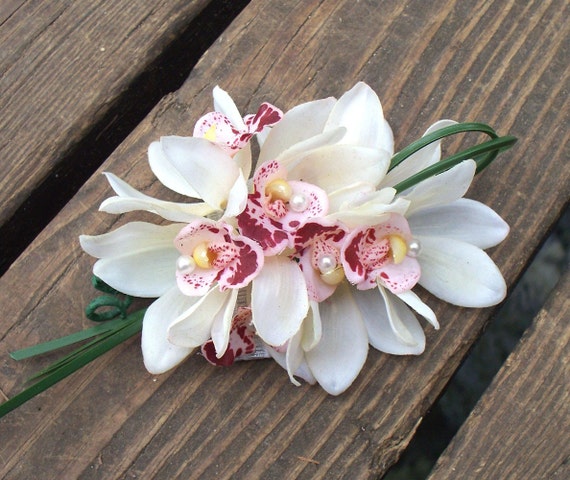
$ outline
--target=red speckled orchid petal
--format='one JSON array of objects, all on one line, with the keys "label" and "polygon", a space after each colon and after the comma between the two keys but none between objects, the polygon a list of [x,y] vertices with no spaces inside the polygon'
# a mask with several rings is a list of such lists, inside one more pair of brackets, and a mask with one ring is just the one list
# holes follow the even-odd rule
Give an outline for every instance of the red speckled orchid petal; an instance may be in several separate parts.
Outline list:
[{"label": "red speckled orchid petal", "polygon": [[291,242],[289,234],[283,230],[281,224],[267,215],[261,203],[261,197],[258,191],[249,195],[245,210],[237,217],[238,222],[238,226],[242,235],[256,241],[261,247],[266,255],[275,255],[281,253]]},{"label": "red speckled orchid petal", "polygon": [[366,268],[362,261],[367,244],[371,243],[370,235],[373,234],[373,229],[357,229],[349,234],[341,251],[341,257],[346,276],[349,281],[354,284],[358,284],[366,279]]},{"label": "red speckled orchid petal", "polygon": [[274,161],[270,161],[263,164],[259,166],[255,174],[254,179],[254,184],[255,190],[264,194],[267,184],[274,180],[279,179],[283,179],[287,178],[287,172],[285,168],[281,166],[278,162]]},{"label": "red speckled orchid petal", "polygon": [[218,270],[195,268],[197,269],[190,273],[185,273],[177,272],[176,275],[177,284],[180,290],[184,295],[193,296],[201,296],[206,294],[214,283],[218,275]]},{"label": "red speckled orchid petal", "polygon": [[327,215],[329,203],[326,192],[317,186],[304,182],[296,181],[292,181],[288,184],[292,187],[293,195],[303,195],[307,200],[307,207],[303,211],[297,212],[287,208],[286,214],[279,219],[286,231],[294,231],[301,225],[311,218],[321,217]]},{"label": "red speckled orchid petal", "polygon": [[244,122],[248,128],[248,132],[252,135],[260,132],[266,127],[272,126],[279,122],[283,116],[283,112],[276,107],[268,103],[263,103],[259,108],[257,113],[254,115],[248,115],[244,118]]},{"label": "red speckled orchid petal", "polygon": [[378,282],[387,288],[393,293],[401,293],[410,289],[417,283],[420,277],[420,267],[418,262],[410,257],[406,257],[400,262],[395,264],[392,258],[389,236],[394,235],[408,239],[412,237],[407,221],[403,216],[396,214],[391,214],[388,220],[382,224],[371,227],[356,229],[349,234],[341,252],[341,257],[347,279],[357,285],[357,289],[364,290],[375,288]]},{"label": "red speckled orchid petal", "polygon": [[264,262],[263,249],[255,242],[242,236],[233,238],[233,247],[237,249],[237,254],[231,263],[228,264],[224,269],[218,280],[221,289],[228,288],[240,288],[246,286],[259,272],[263,266]]},{"label": "red speckled orchid petal", "polygon": [[318,259],[324,255],[331,255],[340,265],[340,249],[347,232],[342,226],[329,223],[320,219],[307,222],[297,230],[294,241],[295,249],[299,252],[300,266],[306,281],[310,299],[319,302],[324,300],[330,296],[335,291],[336,286],[325,283],[321,278],[318,268]]},{"label": "red speckled orchid petal", "polygon": [[415,258],[405,257],[403,261],[400,264],[388,263],[378,271],[377,275],[376,275],[378,282],[394,294],[399,294],[412,289],[417,283],[421,275],[421,270],[419,262]]},{"label": "red speckled orchid petal", "polygon": [[210,268],[201,268],[197,266],[190,272],[177,271],[176,277],[180,289],[184,294],[192,296],[205,294],[212,285],[218,280],[221,291],[227,288],[240,288],[247,285],[262,268],[264,260],[262,249],[256,242],[242,236],[230,235],[231,227],[221,222],[216,222],[208,220],[200,220],[190,224],[181,230],[175,241],[175,245],[182,255],[192,256],[195,247],[206,242],[213,257]]},{"label": "red speckled orchid petal", "polygon": [[312,257],[310,249],[307,249],[300,257],[299,265],[303,273],[307,286],[307,290],[309,295],[309,299],[313,301],[320,302],[331,296],[334,292],[337,286],[329,285],[322,281],[319,271],[314,268],[312,262]]}]

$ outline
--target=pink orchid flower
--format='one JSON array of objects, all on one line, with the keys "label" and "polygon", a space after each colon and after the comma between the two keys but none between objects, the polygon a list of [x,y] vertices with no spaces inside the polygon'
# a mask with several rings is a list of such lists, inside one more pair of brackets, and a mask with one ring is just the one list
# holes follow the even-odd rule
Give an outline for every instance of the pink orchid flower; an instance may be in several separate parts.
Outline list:
[{"label": "pink orchid flower", "polygon": [[350,233],[343,246],[341,254],[343,265],[347,279],[361,290],[376,288],[379,284],[393,293],[398,294],[411,290],[419,280],[421,272],[419,262],[413,257],[414,253],[412,235],[407,221],[401,214],[391,214],[386,222],[375,226],[357,228]]},{"label": "pink orchid flower", "polygon": [[316,219],[308,222],[298,229],[295,236],[294,245],[301,269],[305,277],[310,300],[320,302],[325,300],[333,294],[337,286],[345,277],[344,270],[340,258],[341,248],[349,230],[340,224],[328,222],[323,219]]},{"label": "pink orchid flower", "polygon": [[245,237],[232,234],[232,227],[222,222],[215,222],[204,219],[193,222],[182,229],[175,239],[175,246],[181,254],[178,260],[176,277],[178,286],[183,294],[190,296],[198,296],[205,295],[216,281],[221,291],[231,288],[240,288],[246,286],[257,274],[262,268],[264,261],[263,252],[257,243]]},{"label": "pink orchid flower", "polygon": [[246,146],[249,141],[255,134],[263,131],[265,127],[269,127],[275,125],[283,116],[283,112],[276,107],[268,103],[263,103],[259,108],[256,114],[246,115],[241,122],[234,123],[228,116],[221,112],[217,111],[208,113],[199,119],[195,126],[193,134],[194,137],[202,137],[213,142],[221,148],[228,154],[233,155]]},{"label": "pink orchid flower", "polygon": [[262,247],[266,255],[273,255],[281,253],[285,248],[293,246],[293,232],[309,219],[326,215],[328,208],[328,198],[326,192],[317,186],[301,181],[288,181],[286,169],[276,161],[270,161],[258,168],[253,179],[254,187],[254,192],[249,194],[245,210],[238,217],[238,225],[242,234],[257,241]]},{"label": "pink orchid flower", "polygon": [[239,307],[237,314],[233,317],[228,345],[225,353],[220,357],[217,356],[215,346],[212,340],[209,340],[202,345],[201,352],[205,359],[213,365],[220,366],[230,366],[237,360],[251,356],[256,351],[255,336],[255,330],[251,322],[251,308]]}]

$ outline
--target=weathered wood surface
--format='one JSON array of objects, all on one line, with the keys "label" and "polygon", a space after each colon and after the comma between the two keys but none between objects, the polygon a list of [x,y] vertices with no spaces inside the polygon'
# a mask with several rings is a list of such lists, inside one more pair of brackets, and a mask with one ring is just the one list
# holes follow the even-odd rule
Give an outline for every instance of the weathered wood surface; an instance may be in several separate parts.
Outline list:
[{"label": "weathered wood surface", "polygon": [[[205,55],[181,90],[165,98],[103,165],[151,195],[173,198],[153,177],[146,163],[146,146],[162,134],[188,134],[199,115],[211,107],[211,89],[217,82],[231,93],[244,114],[253,111],[261,101],[269,101],[285,109],[303,101],[342,93],[359,80],[367,81],[380,95],[399,147],[409,143],[440,117],[483,121],[520,138],[519,145],[477,179],[469,196],[485,201],[509,222],[513,233],[491,253],[511,286],[570,197],[570,171],[566,168],[568,132],[564,125],[568,112],[568,39],[567,4],[564,0],[472,2],[436,0],[427,8],[424,1],[278,1],[254,0]],[[9,478],[120,478],[316,478],[364,478],[380,475],[394,462],[413,435],[415,429],[493,313],[491,309],[469,311],[429,300],[443,324],[439,333],[427,329],[428,347],[420,358],[396,358],[372,351],[362,373],[348,392],[334,399],[313,386],[293,387],[282,370],[270,362],[243,363],[226,370],[208,367],[201,358],[192,358],[172,373],[155,378],[144,371],[137,340],[122,346],[0,421],[0,475]],[[9,397],[21,390],[23,378],[37,370],[40,362],[15,363],[7,357],[8,351],[87,327],[81,311],[94,294],[88,282],[92,262],[73,240],[81,233],[102,233],[128,220],[98,213],[97,206],[110,193],[101,175],[95,175],[4,275],[0,284],[0,390]]]},{"label": "weathered wood surface", "polygon": [[570,478],[570,297],[570,272],[567,272],[546,305],[538,315],[516,349],[509,358],[454,439],[440,458],[429,479],[433,480],[482,478],[505,479],[527,478],[537,479],[546,478],[559,479]]},{"label": "weathered wood surface", "polygon": [[[149,1],[145,0],[84,0],[80,1],[60,0],[41,2],[29,0],[13,0],[0,4],[0,140],[0,226],[5,225],[28,197],[55,169],[62,159],[105,115],[132,83],[190,23],[210,1],[206,0]],[[116,128],[125,112],[120,112],[99,133],[103,138]],[[68,171],[60,171],[62,186]],[[78,162],[85,162],[85,155],[79,155]]]}]

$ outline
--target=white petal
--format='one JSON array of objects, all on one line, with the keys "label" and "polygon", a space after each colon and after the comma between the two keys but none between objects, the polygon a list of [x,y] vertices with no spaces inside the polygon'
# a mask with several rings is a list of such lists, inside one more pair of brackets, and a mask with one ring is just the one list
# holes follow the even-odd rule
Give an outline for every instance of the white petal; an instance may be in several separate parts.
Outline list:
[{"label": "white petal", "polygon": [[347,283],[343,282],[331,297],[320,304],[319,308],[322,322],[322,334],[321,339],[317,345],[305,354],[306,361],[311,371],[321,386],[330,394],[337,395],[346,390],[353,382],[358,375],[364,364],[368,353],[368,337],[361,314],[353,298],[349,293]]},{"label": "white petal", "polygon": [[336,144],[345,134],[347,130],[343,127],[338,128],[319,134],[297,143],[283,151],[276,159],[281,165],[287,169],[299,163],[310,153],[319,148]]},{"label": "white petal", "polygon": [[418,257],[421,267],[422,273],[419,283],[434,295],[452,304],[468,307],[484,307],[494,305],[502,301],[506,294],[506,286],[500,271],[487,254],[477,247],[467,243],[448,238],[434,237],[418,237],[422,247],[421,253]]},{"label": "white petal", "polygon": [[414,292],[410,290],[396,295],[415,311],[419,314],[423,316],[436,330],[440,328],[435,314],[432,309],[421,300]]},{"label": "white petal", "polygon": [[286,367],[289,377],[292,383],[297,386],[300,386],[300,384],[294,377],[295,371],[296,373],[304,360],[304,352],[301,346],[301,340],[302,334],[301,330],[290,339],[287,347],[285,359]]},{"label": "white petal", "polygon": [[240,150],[233,156],[233,159],[239,169],[242,171],[245,178],[249,178],[251,172],[252,164],[251,144],[248,143]]},{"label": "white petal", "polygon": [[148,148],[148,155],[149,165],[152,171],[162,184],[174,191],[183,195],[193,198],[200,198],[199,194],[192,187],[180,173],[171,163],[165,155],[161,142],[155,141],[150,144]]},{"label": "white petal", "polygon": [[242,117],[238,109],[230,95],[224,90],[218,86],[215,86],[213,90],[214,107],[214,111],[221,112],[232,122],[234,126],[240,129],[245,129],[245,125]]},{"label": "white petal", "polygon": [[393,150],[393,138],[391,130],[385,120],[381,103],[376,93],[365,83],[359,82],[350,90],[342,95],[332,110],[325,126],[325,131],[342,126],[347,127],[347,133],[341,143],[382,149],[388,152],[391,157]]},{"label": "white petal", "polygon": [[194,349],[176,346],[168,341],[167,330],[171,322],[181,313],[189,308],[196,301],[198,297],[189,297],[182,295],[176,285],[149,306],[145,314],[142,330],[141,345],[145,367],[151,374],[161,374],[176,366],[192,353]]},{"label": "white petal", "polygon": [[98,236],[80,236],[81,247],[88,253],[101,259],[96,262],[93,268],[93,273],[114,288],[124,293],[139,297],[157,297],[163,294],[175,284],[175,267],[179,252],[175,249],[173,241],[182,226],[176,224],[163,227],[141,222],[132,222],[114,231]]},{"label": "white petal", "polygon": [[145,200],[130,198],[124,198],[116,196],[107,199],[100,205],[100,211],[113,214],[120,214],[138,210],[151,212],[158,215],[167,220],[178,222],[190,223],[195,220],[200,219],[216,210],[210,206],[202,202],[192,204],[169,202],[157,200]]},{"label": "white petal", "polygon": [[438,175],[428,178],[403,195],[412,202],[408,211],[408,215],[426,208],[447,204],[460,198],[466,193],[472,181],[475,174],[476,165],[473,160],[467,160],[460,163],[454,167]]},{"label": "white petal", "polygon": [[[440,160],[441,156],[441,139],[428,145],[409,157],[399,165],[390,171],[382,182],[381,186],[393,186],[397,184]],[[427,135],[442,128],[456,124],[457,122],[450,120],[440,120],[429,127],[426,131],[423,136]]]},{"label": "white petal", "polygon": [[302,337],[301,345],[304,351],[310,351],[320,341],[322,333],[322,327],[319,308],[319,303],[311,300],[309,313],[304,321],[301,329]]},{"label": "white petal", "polygon": [[219,209],[226,203],[229,193],[239,174],[239,169],[235,161],[220,148],[207,140],[202,138],[169,136],[160,138],[164,153],[172,166],[178,171],[180,176],[192,187],[205,202]]},{"label": "white petal", "polygon": [[329,192],[329,212],[334,213],[342,209],[347,209],[347,205],[349,205],[356,202],[363,197],[367,197],[375,193],[375,186],[366,182],[358,182],[347,186],[333,192]]},{"label": "white petal", "polygon": [[389,154],[383,150],[347,145],[333,145],[319,148],[310,152],[300,161],[288,167],[288,179],[301,179],[306,182],[316,185],[328,192],[333,192],[355,183],[366,182],[375,185],[383,178],[389,163]]},{"label": "white petal", "polygon": [[258,334],[266,343],[275,346],[283,345],[287,341],[298,331],[304,318],[306,317],[309,307],[308,295],[304,277],[297,263],[285,257],[266,257],[264,267],[252,283],[252,319]]},{"label": "white petal", "polygon": [[118,196],[106,199],[100,206],[100,210],[108,213],[119,214],[137,210],[143,210],[158,214],[168,220],[186,222],[188,223],[202,216],[208,215],[214,211],[212,207],[204,203],[178,203],[159,200],[144,194],[140,192],[113,174],[104,172],[111,186]]},{"label": "white petal", "polygon": [[244,211],[247,203],[248,189],[247,182],[241,170],[235,183],[232,187],[229,193],[226,207],[223,218],[226,219],[229,217],[235,217]]},{"label": "white petal", "polygon": [[395,296],[381,287],[377,290],[373,289],[364,291],[354,290],[353,295],[363,316],[370,343],[373,347],[386,353],[400,355],[421,354],[425,348],[425,335],[417,319],[405,304]]},{"label": "white petal", "polygon": [[231,298],[231,291],[227,290],[223,292],[215,285],[207,294],[201,297],[187,310],[181,313],[170,325],[168,329],[168,335],[169,341],[176,345],[191,348],[200,346],[210,339],[212,326],[217,319],[217,315],[224,315],[228,300]]},{"label": "white petal", "polygon": [[[305,360],[294,373],[294,376],[301,378],[311,385],[317,383],[309,368]],[[270,355],[276,362],[279,365],[284,369],[287,370],[287,366],[286,353],[279,352],[272,347],[266,346],[265,348]],[[296,385],[298,383],[292,382]]]},{"label": "white petal", "polygon": [[449,204],[421,210],[407,217],[411,229],[414,234],[422,236],[442,236],[470,243],[483,249],[497,245],[506,237],[509,231],[509,226],[497,213],[487,206],[479,202],[469,199],[461,198]]},{"label": "white petal", "polygon": [[390,188],[386,188],[368,195],[368,200],[352,207],[349,205],[337,212],[327,217],[339,221],[349,228],[355,228],[368,225],[376,225],[384,221],[393,213],[404,215],[409,207],[410,203],[407,199],[400,197],[393,201],[390,198],[390,193],[395,191]]},{"label": "white petal", "polygon": [[211,330],[211,337],[216,350],[216,355],[219,359],[224,355],[227,349],[235,307],[239,289],[231,289],[229,295],[227,295],[225,303],[219,314],[215,318]]},{"label": "white petal", "polygon": [[184,224],[174,224],[165,226],[161,226],[144,222],[130,222],[110,232],[103,234],[94,236],[84,235],[80,235],[80,243],[83,249],[89,254],[97,258],[103,258],[121,256],[130,253],[139,255],[149,250],[168,248],[174,248],[174,239],[179,232],[184,226]]},{"label": "white petal", "polygon": [[293,145],[316,135],[322,133],[326,121],[336,101],[334,98],[328,98],[299,105],[286,112],[282,119],[272,128],[264,143],[259,156],[258,164],[276,159],[280,154]]}]

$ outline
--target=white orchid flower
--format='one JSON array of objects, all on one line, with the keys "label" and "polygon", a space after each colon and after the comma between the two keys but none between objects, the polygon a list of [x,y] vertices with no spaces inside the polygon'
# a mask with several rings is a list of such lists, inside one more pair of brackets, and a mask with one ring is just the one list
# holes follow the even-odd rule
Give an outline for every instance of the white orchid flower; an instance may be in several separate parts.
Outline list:
[{"label": "white orchid flower", "polygon": [[[380,102],[376,94],[365,83],[359,83],[337,101],[331,98],[303,104],[293,108],[273,127],[262,143],[257,169],[254,178],[254,187],[245,209],[238,217],[238,227],[243,234],[258,241],[267,255],[271,255],[260,275],[253,281],[252,294],[253,322],[260,337],[269,345],[278,346],[286,342],[299,331],[308,312],[309,302],[314,296],[307,292],[318,284],[307,280],[300,267],[289,259],[277,254],[294,247],[294,232],[310,219],[325,216],[329,210],[329,199],[346,198],[346,189],[373,189],[385,175],[393,149],[392,133],[384,118]],[[268,295],[279,299],[279,315],[272,314],[272,304],[266,300]]]},{"label": "white orchid flower", "polygon": [[[508,225],[490,208],[476,201],[462,198],[475,175],[475,161],[464,161],[448,171],[424,181],[404,196],[411,203],[406,215],[411,235],[402,247],[407,259],[411,256],[419,264],[421,271],[418,283],[436,296],[448,302],[464,307],[484,307],[494,305],[502,301],[506,294],[506,287],[503,277],[494,263],[482,249],[497,245],[505,238],[509,230]],[[426,318],[434,327],[439,328],[434,312],[410,290],[401,292],[390,290],[379,280],[378,285],[379,294],[373,296],[368,292],[352,291],[361,310],[368,313],[365,318],[371,344],[376,348],[388,353],[403,354],[418,354],[423,352],[425,341],[423,332],[414,316],[413,311]]]},{"label": "white orchid flower", "polygon": [[[326,300],[313,306],[309,325],[314,325],[317,318],[322,336],[315,346],[308,348],[311,328],[301,328],[289,342],[285,354],[271,353],[288,371],[292,381],[296,382],[294,375],[315,379],[328,393],[337,394],[349,387],[358,374],[367,354],[368,345],[350,338],[350,332],[354,332],[355,338],[365,330],[368,343],[378,350],[392,354],[421,354],[425,348],[425,334],[414,313],[426,318],[436,329],[440,327],[435,314],[411,289],[417,282],[436,296],[456,305],[471,307],[490,306],[501,302],[506,293],[505,283],[497,267],[483,250],[501,242],[508,233],[508,225],[490,208],[478,202],[463,198],[475,175],[475,161],[466,161],[443,173],[424,181],[403,195],[394,196],[395,192],[390,186],[438,161],[440,157],[439,141],[414,154],[400,165],[388,179],[380,182],[381,189],[374,193],[361,192],[358,201],[347,201],[339,211],[327,217],[331,221],[345,221],[352,230],[342,247],[343,273],[357,288],[348,288],[349,282],[342,282]],[[449,121],[442,121],[429,128],[426,134],[454,123]],[[344,337],[351,350],[344,358],[343,347],[337,343]],[[378,241],[367,244],[364,240],[370,234]],[[338,312],[343,312],[344,323],[337,321]],[[374,220],[381,221],[373,229]]]},{"label": "white orchid flower", "polygon": [[[214,111],[197,120],[192,137],[167,136],[151,144],[148,151],[151,169],[166,187],[199,201],[195,203],[166,202],[144,195],[112,174],[105,174],[117,195],[103,202],[101,209],[114,214],[146,209],[178,224],[163,227],[137,222],[96,237],[81,236],[82,248],[98,258],[93,272],[117,290],[136,296],[158,297],[148,309],[143,321],[142,346],[146,369],[155,374],[171,369],[199,347],[210,363],[227,366],[237,359],[269,354],[287,371],[292,383],[299,384],[297,377],[319,385],[336,396],[350,387],[366,361],[369,345],[383,352],[400,355],[421,354],[425,347],[425,335],[416,313],[439,329],[435,313],[412,290],[417,283],[438,297],[456,305],[478,307],[493,305],[503,300],[507,288],[497,267],[483,250],[499,243],[508,234],[508,226],[493,210],[478,202],[463,198],[475,175],[475,162],[468,160],[399,194],[394,186],[440,160],[440,141],[431,143],[388,172],[394,149],[393,136],[376,93],[361,81],[338,99],[329,98],[301,104],[285,113],[264,102],[256,114],[242,117],[230,96],[217,86],[214,90]],[[254,174],[249,140],[256,134],[261,147]],[[250,287],[247,308],[236,307],[239,288]],[[428,128],[426,135],[455,123],[444,119]],[[205,218],[215,214],[218,221]]]},{"label": "white orchid flower", "polygon": [[381,104],[375,92],[367,85],[360,82],[338,99],[331,98],[310,102],[297,106],[286,112],[280,122],[272,128],[261,148],[258,164],[258,168],[266,162],[276,161],[287,170],[287,181],[303,181],[317,186],[326,192],[332,205],[340,204],[346,197],[348,191],[373,190],[386,174],[393,151],[393,139],[391,130],[384,117]]},{"label": "white orchid flower", "polygon": [[86,252],[100,259],[94,264],[93,273],[117,290],[133,296],[158,298],[146,311],[143,322],[142,349],[146,368],[152,373],[162,373],[174,367],[211,338],[220,357],[224,355],[228,344],[232,320],[237,300],[238,289],[247,285],[258,273],[263,265],[263,252],[254,241],[234,234],[230,225],[203,219],[187,225],[177,224],[162,226],[141,222],[129,223],[109,233],[97,236],[80,236],[80,242]]},{"label": "white orchid flower", "polygon": [[106,174],[111,186],[117,195],[103,202],[100,209],[105,212],[117,214],[137,210],[146,210],[160,215],[168,220],[190,222],[201,216],[223,211],[225,218],[236,216],[244,209],[247,195],[247,181],[251,168],[251,152],[249,141],[257,133],[279,121],[283,114],[280,110],[267,103],[262,104],[256,114],[242,118],[235,104],[229,95],[218,86],[213,91],[215,112],[210,112],[197,121],[193,137],[166,136],[151,144],[148,149],[149,164],[156,177],[168,188],[187,197],[203,201],[195,203],[183,203],[165,202],[143,194],[112,174]]}]

